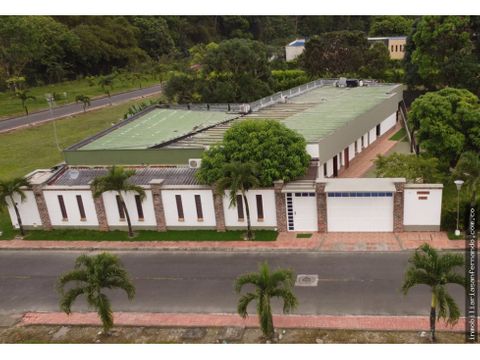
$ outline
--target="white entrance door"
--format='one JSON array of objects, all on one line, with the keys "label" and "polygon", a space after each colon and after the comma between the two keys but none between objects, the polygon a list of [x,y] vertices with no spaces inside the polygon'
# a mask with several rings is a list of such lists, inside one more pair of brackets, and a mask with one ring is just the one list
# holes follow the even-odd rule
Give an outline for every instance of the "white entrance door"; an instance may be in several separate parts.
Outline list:
[{"label": "white entrance door", "polygon": [[356,192],[350,193],[345,192],[341,193],[327,193],[327,219],[329,232],[389,232],[393,231],[393,194],[390,192]]},{"label": "white entrance door", "polygon": [[316,201],[315,192],[294,192],[286,194],[287,206],[288,230],[291,231],[317,231],[318,227]]}]

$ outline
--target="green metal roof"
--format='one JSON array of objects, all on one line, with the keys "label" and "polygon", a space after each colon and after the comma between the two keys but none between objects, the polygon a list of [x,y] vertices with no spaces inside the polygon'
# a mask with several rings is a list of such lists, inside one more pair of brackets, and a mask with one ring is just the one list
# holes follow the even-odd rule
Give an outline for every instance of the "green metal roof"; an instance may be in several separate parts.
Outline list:
[{"label": "green metal roof", "polygon": [[237,114],[227,114],[223,112],[215,111],[204,111],[161,109],[154,109],[141,116],[111,131],[89,143],[81,147],[80,150],[121,149],[145,149],[205,128],[225,121],[237,117]]},{"label": "green metal roof", "polygon": [[312,90],[298,96],[288,98],[286,103],[278,103],[267,107],[230,122],[203,131],[186,138],[167,145],[167,148],[201,148],[221,141],[224,133],[232,124],[247,119],[270,119],[280,121],[289,128],[295,130],[306,139],[307,143],[317,143],[331,133],[370,110],[390,97],[403,87],[398,84],[377,84],[379,85],[350,88],[341,88],[329,85]]},{"label": "green metal roof", "polygon": [[331,86],[318,88],[302,95],[289,99],[289,102],[296,104],[310,104],[310,106],[304,110],[280,120],[284,124],[289,128],[295,130],[305,137],[307,142],[316,142],[332,132],[358,117],[391,96],[390,91],[394,89],[397,85],[392,86],[379,86],[348,88],[338,88]]}]

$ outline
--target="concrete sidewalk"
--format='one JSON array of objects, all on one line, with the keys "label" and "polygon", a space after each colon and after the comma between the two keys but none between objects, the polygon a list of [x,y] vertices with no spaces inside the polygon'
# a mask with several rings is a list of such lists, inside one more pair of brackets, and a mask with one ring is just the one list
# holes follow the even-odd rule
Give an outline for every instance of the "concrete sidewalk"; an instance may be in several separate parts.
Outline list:
[{"label": "concrete sidewalk", "polygon": [[[340,329],[359,330],[427,331],[429,327],[429,316],[353,316],[349,315],[341,316],[315,315],[274,315],[274,327],[281,328]],[[115,312],[114,317],[114,323],[119,326],[170,327],[259,327],[257,315],[248,316],[245,320],[236,314],[170,313],[149,313]],[[92,312],[86,313],[74,313],[70,315],[59,312],[30,312],[24,314],[19,324],[24,325],[101,325],[97,314]],[[465,331],[465,319],[461,317],[455,326],[447,326],[445,322],[441,321],[437,323],[437,330],[443,330],[459,332]]]},{"label": "concrete sidewalk", "polygon": [[195,251],[301,251],[310,252],[314,251],[325,252],[371,252],[384,252],[412,250],[417,248],[424,243],[428,243],[437,249],[452,250],[461,250],[465,248],[465,240],[449,240],[445,232],[362,233],[312,233],[312,238],[296,238],[297,233],[293,232],[279,234],[276,241],[151,241],[58,241],[10,240],[0,241],[0,250],[111,250],[120,250]]}]

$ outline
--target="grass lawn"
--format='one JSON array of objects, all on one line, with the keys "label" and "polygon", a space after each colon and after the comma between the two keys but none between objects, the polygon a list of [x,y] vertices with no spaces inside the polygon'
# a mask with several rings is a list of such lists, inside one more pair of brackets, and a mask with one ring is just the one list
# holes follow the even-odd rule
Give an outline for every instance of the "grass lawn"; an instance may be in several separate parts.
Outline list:
[{"label": "grass lawn", "polygon": [[[214,230],[174,230],[163,232],[159,232],[152,230],[137,231],[135,238],[129,238],[127,231],[118,231],[102,232],[94,230],[66,229],[64,230],[54,230],[50,231],[36,230],[30,230],[24,240],[58,240],[75,241],[79,240],[100,241],[234,241],[243,240],[245,231],[240,230],[221,232]],[[259,230],[255,232],[255,241],[275,241],[277,236],[277,232],[272,230]]]},{"label": "grass lawn", "polygon": [[0,230],[2,233],[2,235],[0,235],[0,240],[9,240],[14,238],[18,233],[18,231],[14,230],[10,220],[10,218],[7,211],[1,211],[0,209]]},{"label": "grass lawn", "polygon": [[[82,94],[88,96],[92,99],[96,97],[106,96],[100,86],[96,85],[90,86],[87,80],[83,79],[42,86],[29,88],[29,95],[35,96],[35,100],[27,100],[27,107],[30,113],[39,110],[48,109],[48,104],[45,98],[45,94],[54,92],[60,94],[67,93],[67,98],[56,101],[56,106],[75,102],[75,96]],[[4,92],[0,92],[0,119],[15,116],[25,115],[25,112],[20,101],[11,90]],[[112,94],[138,89],[139,85],[138,82],[116,80],[113,85]],[[142,81],[142,87],[147,87],[159,83],[158,79],[149,78],[146,80]]]},{"label": "grass lawn", "polygon": [[[39,168],[48,168],[63,161],[63,155],[56,147],[54,137],[54,123],[50,122],[43,125],[28,128],[9,133],[0,134],[0,179],[6,179],[14,177],[23,176],[32,171]],[[59,142],[61,148],[65,148],[112,125],[112,122],[118,122],[131,105],[146,101],[142,99],[115,106],[92,111],[56,121]]]},{"label": "grass lawn", "polygon": [[405,128],[402,128],[393,135],[389,138],[389,140],[396,141],[408,141],[406,137],[407,137],[407,134]]}]

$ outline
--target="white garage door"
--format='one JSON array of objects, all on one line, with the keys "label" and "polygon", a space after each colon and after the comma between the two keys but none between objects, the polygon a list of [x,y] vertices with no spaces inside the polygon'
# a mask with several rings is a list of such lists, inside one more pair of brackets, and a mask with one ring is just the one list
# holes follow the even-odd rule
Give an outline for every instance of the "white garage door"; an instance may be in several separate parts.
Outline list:
[{"label": "white garage door", "polygon": [[290,231],[317,231],[318,227],[317,215],[316,200],[315,193],[311,192],[294,192],[286,194],[287,207],[288,229]]},{"label": "white garage door", "polygon": [[328,232],[389,232],[393,231],[393,192],[336,192],[327,194],[327,210]]}]

